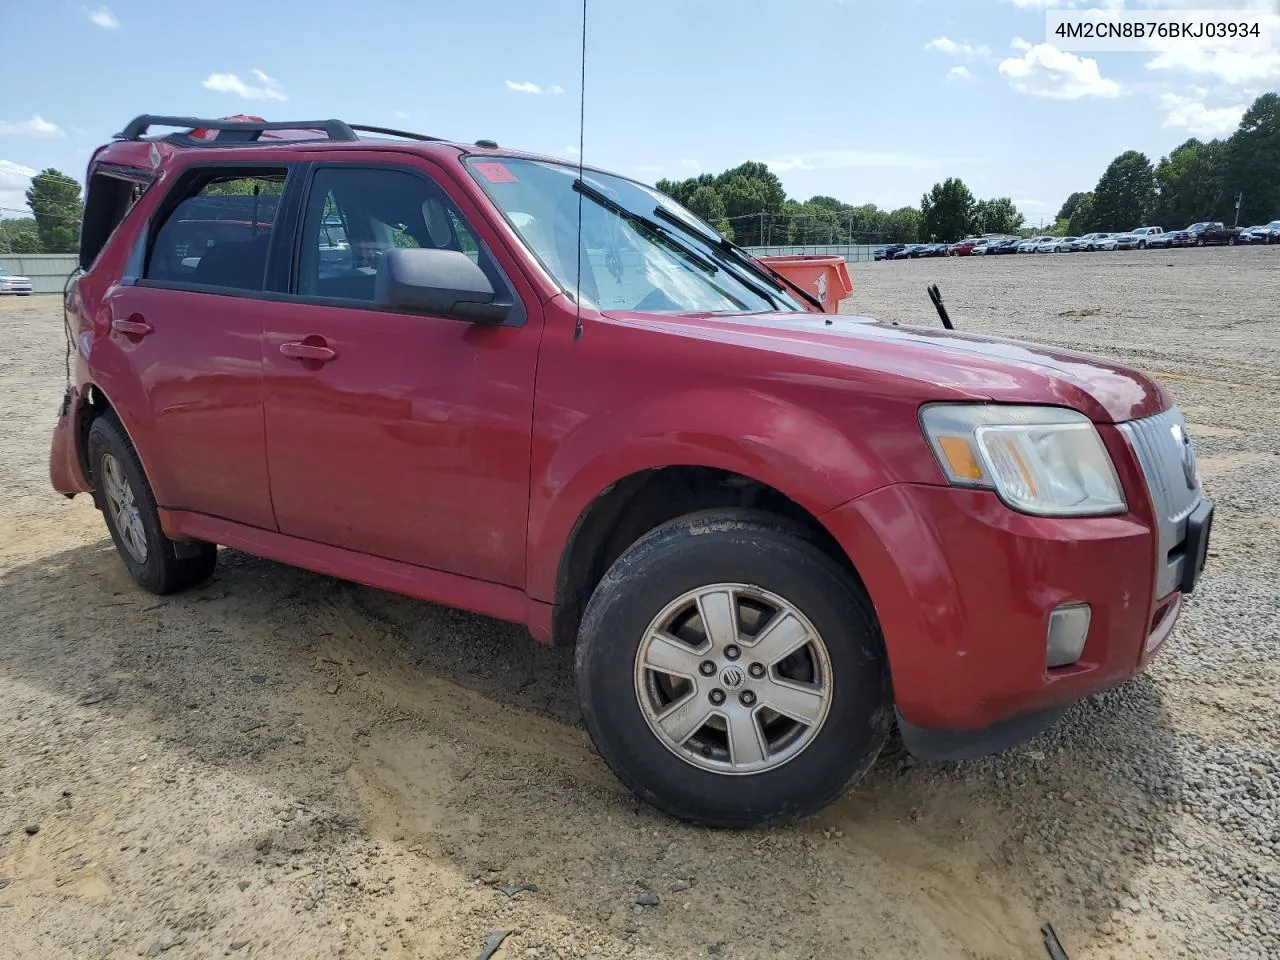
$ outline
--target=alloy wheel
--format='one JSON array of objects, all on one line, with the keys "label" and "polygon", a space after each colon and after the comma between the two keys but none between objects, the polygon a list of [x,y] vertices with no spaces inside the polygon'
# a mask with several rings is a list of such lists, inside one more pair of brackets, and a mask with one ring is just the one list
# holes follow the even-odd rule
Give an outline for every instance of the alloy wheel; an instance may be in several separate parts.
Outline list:
[{"label": "alloy wheel", "polygon": [[113,523],[127,552],[139,564],[147,563],[148,551],[146,535],[141,515],[132,489],[120,463],[113,455],[106,453],[102,455],[101,468],[108,509]]},{"label": "alloy wheel", "polygon": [[721,774],[754,774],[776,769],[801,753],[820,732],[833,700],[833,677],[827,649],[821,637],[803,613],[785,599],[759,587],[742,584],[718,583],[691,590],[668,604],[650,623],[636,652],[635,691],[643,716],[654,735],[668,750],[695,767]]}]

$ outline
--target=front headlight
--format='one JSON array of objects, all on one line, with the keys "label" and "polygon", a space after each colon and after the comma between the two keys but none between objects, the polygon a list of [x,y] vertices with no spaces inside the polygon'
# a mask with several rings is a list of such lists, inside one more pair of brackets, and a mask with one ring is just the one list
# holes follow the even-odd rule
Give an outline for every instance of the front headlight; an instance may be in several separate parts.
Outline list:
[{"label": "front headlight", "polygon": [[1093,424],[1082,414],[1065,408],[979,404],[950,405],[939,404],[923,407],[920,418],[926,437],[950,483],[994,490],[1007,505],[1025,513],[1050,516],[1089,516],[1125,512],[1126,502],[1112,461]]}]

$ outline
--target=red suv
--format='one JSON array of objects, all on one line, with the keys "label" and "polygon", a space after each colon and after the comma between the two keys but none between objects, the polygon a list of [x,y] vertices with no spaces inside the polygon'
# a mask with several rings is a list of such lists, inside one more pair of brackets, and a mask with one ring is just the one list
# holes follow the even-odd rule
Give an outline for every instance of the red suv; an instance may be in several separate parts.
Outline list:
[{"label": "red suv", "polygon": [[1182,416],[1156,381],[1115,363],[1016,342],[825,314],[802,293],[654,189],[615,175],[500,148],[490,141],[467,145],[334,121],[283,123],[140,117],[90,160],[79,277],[68,294],[76,367],[54,436],[50,470],[56,491],[92,493],[125,565],[142,588],[168,594],[210,577],[219,544],[340,577],[526,624],[538,640],[573,646],[584,720],[604,760],[638,795],[677,816],[716,826],[782,822],[823,807],[870,766],[896,722],[909,749],[924,757],[971,757],[1037,734],[1073,701],[1134,677],[1163,642],[1202,570],[1211,520]]}]

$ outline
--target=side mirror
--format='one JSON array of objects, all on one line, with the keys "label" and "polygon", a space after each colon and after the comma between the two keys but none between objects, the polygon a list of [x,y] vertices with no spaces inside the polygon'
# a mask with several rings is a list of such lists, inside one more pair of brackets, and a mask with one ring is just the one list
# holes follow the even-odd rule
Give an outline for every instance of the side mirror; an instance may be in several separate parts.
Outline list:
[{"label": "side mirror", "polygon": [[466,255],[458,251],[411,248],[394,248],[384,252],[379,261],[375,284],[375,302],[381,306],[480,323],[502,323],[508,316],[512,305],[496,303],[494,289],[484,271]]}]

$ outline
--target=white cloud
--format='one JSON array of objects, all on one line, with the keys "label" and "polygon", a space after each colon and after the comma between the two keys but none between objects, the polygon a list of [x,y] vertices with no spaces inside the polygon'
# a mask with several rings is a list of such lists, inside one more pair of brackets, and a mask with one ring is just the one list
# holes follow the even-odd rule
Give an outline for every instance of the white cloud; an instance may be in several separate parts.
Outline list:
[{"label": "white cloud", "polygon": [[248,84],[232,73],[213,73],[203,83],[204,88],[217,92],[231,93],[247,100],[261,100],[286,101],[288,97],[281,84],[276,80],[257,68],[253,68],[251,72],[253,77],[260,82],[256,85]]},{"label": "white cloud", "polygon": [[535,95],[545,94],[550,95],[559,95],[565,93],[564,88],[558,85],[551,85],[544,87],[529,81],[519,81],[505,80],[506,87],[511,91]]},{"label": "white cloud", "polygon": [[[1122,9],[1125,5],[1125,0],[1004,0],[1018,8],[1036,10],[1063,9],[1085,6],[1115,10]],[[1202,4],[1212,4],[1213,0],[1195,0]],[[1148,0],[1148,5],[1159,3],[1161,0]]]},{"label": "white cloud", "polygon": [[396,110],[392,112],[396,119],[402,120],[406,120],[410,119],[410,114],[404,111],[400,110]]},{"label": "white cloud", "polygon": [[1121,94],[1120,84],[1101,75],[1096,60],[1060,50],[1046,43],[1033,45],[1017,37],[1011,44],[1014,50],[1022,53],[1022,57],[1010,57],[999,64],[999,72],[1008,79],[1014,89],[1026,94],[1054,99],[1072,100],[1090,97],[1114,98]]},{"label": "white cloud", "polygon": [[1017,208],[1025,214],[1046,212],[1055,208],[1053,204],[1036,198],[1021,196],[1015,196],[1011,198]]},{"label": "white cloud", "polygon": [[947,82],[962,82],[972,79],[972,73],[964,65],[956,65],[949,70],[946,76]]},{"label": "white cloud", "polygon": [[120,27],[120,22],[111,10],[103,4],[95,9],[82,8],[84,13],[91,22],[104,29],[111,30]]},{"label": "white cloud", "polygon": [[17,135],[39,137],[64,137],[65,133],[57,125],[46,120],[38,114],[33,114],[29,120],[10,122],[0,121],[0,135]]},{"label": "white cloud", "polygon": [[697,159],[687,158],[682,158],[679,162],[680,167],[686,170],[690,170],[696,173],[702,171],[702,165]]},{"label": "white cloud", "polygon": [[[1274,47],[1270,50],[1250,51],[1223,49],[1178,42],[1177,46],[1172,46],[1157,53],[1146,65],[1149,70],[1180,71],[1221,81],[1232,86],[1266,86],[1280,82],[1280,47]],[[1280,31],[1280,16],[1278,16],[1275,30]]]},{"label": "white cloud", "polygon": [[778,174],[798,170],[877,168],[899,168],[922,169],[938,166],[942,162],[914,155],[889,152],[868,151],[853,149],[831,149],[810,151],[764,160],[770,170]]},{"label": "white cloud", "polygon": [[0,218],[30,216],[30,211],[27,205],[25,193],[37,171],[33,169],[8,160],[0,160]]},{"label": "white cloud", "polygon": [[563,148],[562,152],[570,156],[577,156],[579,153],[579,148],[575,145],[568,145]]},{"label": "white cloud", "polygon": [[1204,103],[1205,89],[1194,90],[1198,97],[1190,97],[1172,93],[1164,93],[1161,99],[1167,112],[1163,127],[1183,129],[1196,136],[1208,139],[1228,136],[1236,130],[1247,105],[1242,103],[1223,107],[1209,107]]},{"label": "white cloud", "polygon": [[967,59],[985,59],[990,57],[992,52],[990,48],[984,45],[974,44],[968,41],[955,41],[946,36],[941,36],[925,44],[925,49],[942,53],[948,55],[961,57]]}]

